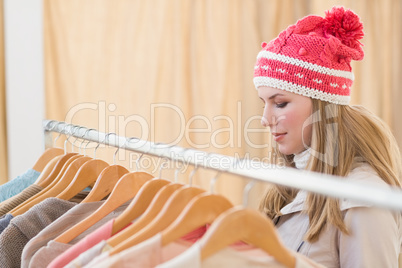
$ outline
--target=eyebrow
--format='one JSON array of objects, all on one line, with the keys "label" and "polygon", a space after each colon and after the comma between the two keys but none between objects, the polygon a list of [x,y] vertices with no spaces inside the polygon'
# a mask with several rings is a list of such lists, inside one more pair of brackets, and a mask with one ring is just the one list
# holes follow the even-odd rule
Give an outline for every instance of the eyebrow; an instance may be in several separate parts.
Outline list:
[{"label": "eyebrow", "polygon": [[278,94],[275,94],[269,97],[268,99],[270,100],[276,98],[274,97],[281,95],[282,96],[284,95],[280,93],[276,93]]}]

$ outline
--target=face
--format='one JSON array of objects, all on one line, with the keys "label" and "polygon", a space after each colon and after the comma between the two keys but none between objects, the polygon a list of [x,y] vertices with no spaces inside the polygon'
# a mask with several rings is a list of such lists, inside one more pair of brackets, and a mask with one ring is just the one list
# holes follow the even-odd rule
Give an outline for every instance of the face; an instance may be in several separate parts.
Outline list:
[{"label": "face", "polygon": [[273,136],[273,140],[277,142],[277,146],[280,152],[285,155],[297,154],[305,150],[306,146],[310,146],[311,140],[312,126],[309,122],[312,111],[312,100],[308,97],[266,86],[258,88],[258,95],[264,104],[263,117],[261,122],[264,127],[270,127],[270,131]]}]

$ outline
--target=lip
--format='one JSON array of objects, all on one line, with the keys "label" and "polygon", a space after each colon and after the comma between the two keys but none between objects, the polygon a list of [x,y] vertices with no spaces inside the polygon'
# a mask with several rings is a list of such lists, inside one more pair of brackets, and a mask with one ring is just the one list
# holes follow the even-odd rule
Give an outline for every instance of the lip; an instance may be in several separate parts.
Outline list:
[{"label": "lip", "polygon": [[275,141],[277,142],[282,140],[285,136],[287,133],[272,133],[274,140]]}]

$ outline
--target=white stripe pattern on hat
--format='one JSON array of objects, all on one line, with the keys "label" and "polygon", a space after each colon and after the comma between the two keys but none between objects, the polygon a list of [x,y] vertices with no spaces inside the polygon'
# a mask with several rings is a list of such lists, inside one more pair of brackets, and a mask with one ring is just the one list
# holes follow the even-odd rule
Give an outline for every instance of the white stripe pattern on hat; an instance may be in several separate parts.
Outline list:
[{"label": "white stripe pattern on hat", "polygon": [[338,70],[329,68],[315,64],[307,62],[287,56],[279,54],[274,53],[269,51],[264,50],[259,52],[257,59],[264,58],[276,60],[285,63],[301,67],[310,70],[320,73],[333,76],[341,77],[349,79],[353,81],[354,79],[354,75],[352,72],[348,71]]},{"label": "white stripe pattern on hat", "polygon": [[274,78],[262,76],[254,77],[253,81],[256,89],[262,86],[267,86],[276,88],[308,97],[342,105],[348,105],[350,101],[350,96],[346,96],[338,95],[333,94],[317,90],[318,89],[311,88],[285,81]]}]

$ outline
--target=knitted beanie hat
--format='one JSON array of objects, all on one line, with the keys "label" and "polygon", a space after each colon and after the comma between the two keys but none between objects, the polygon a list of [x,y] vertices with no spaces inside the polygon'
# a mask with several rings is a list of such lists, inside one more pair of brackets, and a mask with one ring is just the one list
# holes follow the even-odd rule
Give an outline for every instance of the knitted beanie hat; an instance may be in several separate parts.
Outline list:
[{"label": "knitted beanie hat", "polygon": [[345,105],[349,104],[351,88],[354,78],[350,64],[351,60],[362,60],[364,56],[362,45],[359,40],[363,38],[363,26],[357,14],[342,7],[334,7],[326,13],[325,18],[313,15],[305,17],[279,34],[279,36],[267,44],[263,43],[262,48],[257,57],[254,73],[254,81],[255,87],[266,86],[277,88],[309,97],[337,104]]}]

